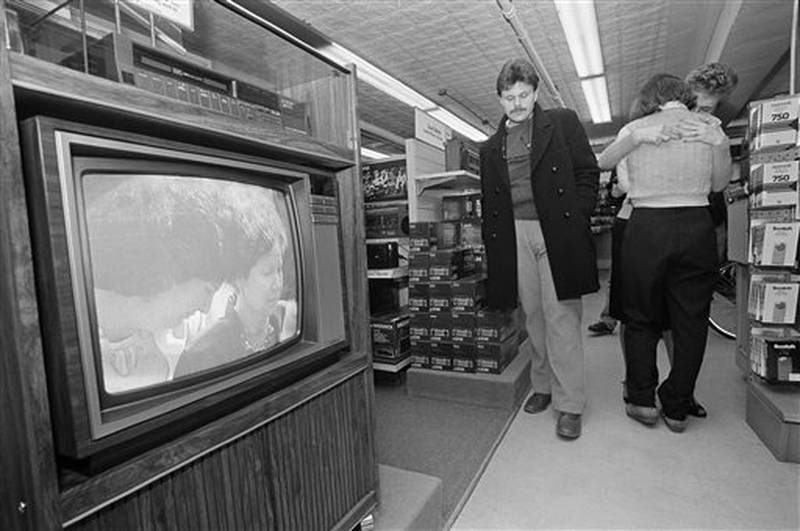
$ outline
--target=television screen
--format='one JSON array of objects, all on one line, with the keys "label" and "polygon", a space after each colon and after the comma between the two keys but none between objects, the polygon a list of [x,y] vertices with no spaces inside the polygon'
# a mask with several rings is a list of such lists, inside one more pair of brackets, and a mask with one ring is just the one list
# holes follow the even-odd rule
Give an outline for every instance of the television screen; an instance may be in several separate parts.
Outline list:
[{"label": "television screen", "polygon": [[96,362],[101,368],[102,388],[109,397],[219,368],[266,350],[273,350],[298,336],[298,292],[294,229],[285,193],[245,182],[225,181],[181,175],[86,173],[80,179],[93,295],[96,318],[93,331],[99,343]]},{"label": "television screen", "polygon": [[[36,117],[22,123],[26,182],[49,399],[58,454],[72,459],[108,463],[118,462],[131,448],[152,445],[278,391],[334,362],[347,349],[346,290],[335,173],[276,160],[45,117]],[[313,193],[312,182],[329,193]]]}]

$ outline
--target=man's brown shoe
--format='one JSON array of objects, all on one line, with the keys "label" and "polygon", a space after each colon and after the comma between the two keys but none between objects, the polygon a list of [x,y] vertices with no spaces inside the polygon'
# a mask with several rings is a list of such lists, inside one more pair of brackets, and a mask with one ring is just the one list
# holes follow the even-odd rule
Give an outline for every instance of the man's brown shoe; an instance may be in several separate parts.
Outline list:
[{"label": "man's brown shoe", "polygon": [[577,439],[581,433],[581,415],[572,413],[560,412],[557,420],[556,431],[557,435],[566,439]]},{"label": "man's brown shoe", "polygon": [[547,408],[551,402],[551,394],[538,393],[534,392],[530,398],[526,402],[524,406],[524,411],[531,414],[539,413],[547,409]]}]

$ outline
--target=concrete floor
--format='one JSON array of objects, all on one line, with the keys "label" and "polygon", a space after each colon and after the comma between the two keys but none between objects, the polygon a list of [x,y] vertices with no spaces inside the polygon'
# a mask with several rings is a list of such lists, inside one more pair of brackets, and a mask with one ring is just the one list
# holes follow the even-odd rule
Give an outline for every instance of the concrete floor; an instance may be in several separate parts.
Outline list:
[{"label": "concrete floor", "polygon": [[[556,438],[552,410],[532,416],[520,410],[452,528],[455,529],[800,529],[800,465],[778,462],[745,422],[745,383],[734,361],[734,342],[710,332],[706,356],[695,396],[710,411],[707,419],[692,419],[684,434],[671,433],[662,422],[650,429],[626,417],[621,398],[623,368],[618,335],[590,338],[587,331],[584,339],[589,403],[583,419],[583,435],[576,441],[566,442]],[[604,292],[584,297],[584,328],[596,320],[603,302]],[[659,360],[662,378],[668,366],[662,347]]]}]

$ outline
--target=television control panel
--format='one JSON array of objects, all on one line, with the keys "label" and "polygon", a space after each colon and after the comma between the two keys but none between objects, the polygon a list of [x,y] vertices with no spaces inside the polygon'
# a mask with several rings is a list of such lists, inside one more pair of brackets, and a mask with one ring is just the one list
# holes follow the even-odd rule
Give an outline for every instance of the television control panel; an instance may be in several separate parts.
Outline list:
[{"label": "television control panel", "polygon": [[337,201],[335,197],[315,194],[311,194],[311,200],[312,222],[316,224],[328,224],[339,225],[339,211]]}]

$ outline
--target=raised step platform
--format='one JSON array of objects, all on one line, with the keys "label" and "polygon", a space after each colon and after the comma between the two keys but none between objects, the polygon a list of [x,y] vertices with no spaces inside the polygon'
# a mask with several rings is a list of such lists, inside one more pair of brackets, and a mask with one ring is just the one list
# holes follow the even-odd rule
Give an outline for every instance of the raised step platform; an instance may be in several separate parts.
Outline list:
[{"label": "raised step platform", "polygon": [[775,456],[778,460],[796,463],[800,463],[800,387],[784,386],[768,386],[756,380],[750,379],[747,384],[746,407],[746,420],[748,424]]},{"label": "raised step platform", "polygon": [[474,374],[414,368],[407,369],[406,390],[409,395],[483,406],[498,409],[515,410],[530,390],[530,343],[526,341],[519,346],[519,353],[501,374],[492,374],[478,373]]},{"label": "raised step platform", "polygon": [[374,531],[421,530],[439,531],[444,528],[442,482],[439,478],[386,465],[379,465],[380,503],[375,512]]}]

